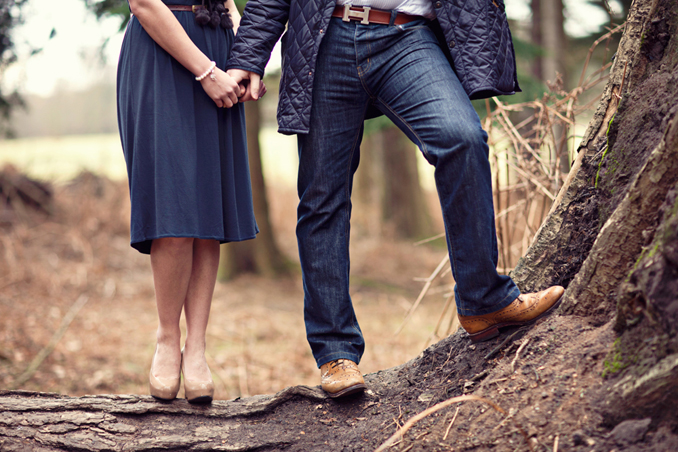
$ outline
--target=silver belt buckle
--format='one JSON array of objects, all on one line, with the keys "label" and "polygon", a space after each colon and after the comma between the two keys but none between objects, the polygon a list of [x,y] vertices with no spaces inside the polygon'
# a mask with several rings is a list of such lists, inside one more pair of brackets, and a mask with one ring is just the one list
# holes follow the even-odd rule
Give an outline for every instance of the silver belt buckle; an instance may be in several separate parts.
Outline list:
[{"label": "silver belt buckle", "polygon": [[352,5],[348,4],[344,4],[344,11],[342,21],[348,22],[353,19],[357,20],[361,19],[361,24],[369,24],[369,13],[372,8],[367,6],[363,7],[363,11],[358,11],[350,9]]}]

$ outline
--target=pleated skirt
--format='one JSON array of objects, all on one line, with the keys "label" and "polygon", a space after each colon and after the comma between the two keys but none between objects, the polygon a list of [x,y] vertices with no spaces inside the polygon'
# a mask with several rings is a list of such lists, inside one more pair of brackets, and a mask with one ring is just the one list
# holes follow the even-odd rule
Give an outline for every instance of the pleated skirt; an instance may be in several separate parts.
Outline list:
[{"label": "pleated skirt", "polygon": [[[131,247],[149,255],[153,239],[168,237],[185,237],[217,240],[221,243],[255,238],[258,231],[253,210],[247,151],[244,105],[238,103],[231,109],[218,108],[192,74],[152,40],[136,18],[132,17],[127,27],[120,54],[117,77],[117,98],[119,130],[128,173],[131,202],[131,218],[130,225]],[[173,12],[190,38],[220,69],[225,67],[234,38],[232,30],[196,25],[193,12]],[[166,4],[195,4],[194,0],[168,0]]]}]

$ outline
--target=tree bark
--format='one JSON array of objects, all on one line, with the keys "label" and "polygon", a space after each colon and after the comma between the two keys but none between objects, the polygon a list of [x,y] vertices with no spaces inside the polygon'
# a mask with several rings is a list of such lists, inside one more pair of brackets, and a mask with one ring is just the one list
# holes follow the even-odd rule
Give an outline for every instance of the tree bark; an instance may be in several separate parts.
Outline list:
[{"label": "tree bark", "polygon": [[[551,208],[551,213],[539,230],[531,247],[515,268],[511,275],[522,290],[527,291],[553,284],[567,285],[578,272],[587,256],[602,224],[607,218],[599,218],[598,208],[608,200],[596,186],[596,177],[603,155],[608,148],[607,129],[618,108],[620,91],[623,80],[628,88],[628,82],[624,76],[624,69],[636,58],[639,51],[643,25],[649,13],[651,1],[641,2],[629,15],[626,28],[610,73],[610,78],[599,104],[579,146],[577,159],[569,176],[570,181],[562,190],[562,199]],[[625,189],[617,190],[619,196]],[[612,179],[610,187],[616,183]]]},{"label": "tree bark", "polygon": [[522,290],[530,290],[558,283],[568,286],[559,309],[560,314],[584,316],[599,325],[614,319],[619,336],[606,359],[606,376],[610,383],[600,402],[605,407],[607,423],[634,416],[651,416],[656,421],[666,418],[678,401],[678,333],[675,326],[678,319],[678,236],[677,232],[678,148],[678,17],[673,0],[634,2],[603,98],[580,146],[578,170],[572,174],[572,182],[539,231],[533,245],[512,274]]},{"label": "tree bark", "polygon": [[220,271],[220,279],[229,279],[241,273],[253,273],[271,276],[286,274],[290,268],[287,261],[277,246],[274,229],[270,220],[268,202],[259,142],[259,133],[261,126],[260,104],[256,102],[249,102],[245,104],[249,163],[253,195],[253,203],[255,215],[260,231],[256,240],[226,244],[222,249]]},{"label": "tree bark", "polygon": [[[373,450],[391,434],[392,419],[402,417],[404,405],[423,409],[432,400],[438,401],[447,398],[447,394],[463,395],[463,385],[444,382],[450,374],[459,375],[462,381],[485,378],[483,355],[492,348],[493,344],[482,345],[475,360],[450,361],[450,354],[464,353],[468,346],[466,336],[456,335],[445,339],[408,363],[382,372],[366,375],[365,379],[370,389],[364,395],[335,401],[318,387],[294,386],[274,394],[224,401],[217,400],[208,406],[192,405],[180,398],[171,402],[160,402],[149,396],[107,395],[76,397],[20,391],[0,391],[0,450],[28,452],[67,451],[221,451],[288,450],[305,452],[335,450]],[[413,395],[428,394],[423,401],[411,400]],[[388,427],[384,432],[379,425]]]}]

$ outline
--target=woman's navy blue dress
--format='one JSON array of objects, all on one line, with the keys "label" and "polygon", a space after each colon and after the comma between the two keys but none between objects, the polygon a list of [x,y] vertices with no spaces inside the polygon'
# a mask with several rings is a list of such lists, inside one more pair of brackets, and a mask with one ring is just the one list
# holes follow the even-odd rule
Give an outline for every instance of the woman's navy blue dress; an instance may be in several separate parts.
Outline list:
[{"label": "woman's navy blue dress", "polygon": [[[150,254],[152,239],[167,237],[186,237],[217,240],[223,242],[253,239],[258,231],[254,216],[247,153],[244,107],[240,103],[229,109],[218,108],[192,74],[152,40],[136,18],[132,17],[127,27],[119,59],[117,87],[119,129],[128,172],[131,203],[131,246],[143,253]],[[173,12],[190,38],[221,70],[225,67],[234,38],[232,30],[197,25],[192,12]],[[193,0],[166,0],[166,4],[198,4]]]}]

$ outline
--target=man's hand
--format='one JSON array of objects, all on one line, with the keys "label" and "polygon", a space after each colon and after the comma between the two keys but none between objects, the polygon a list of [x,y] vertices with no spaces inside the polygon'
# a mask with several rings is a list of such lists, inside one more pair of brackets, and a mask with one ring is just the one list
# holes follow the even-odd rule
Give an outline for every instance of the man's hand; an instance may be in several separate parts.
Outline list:
[{"label": "man's hand", "polygon": [[252,100],[257,100],[265,94],[266,90],[265,84],[261,80],[260,75],[256,73],[239,69],[229,69],[227,72],[240,87],[240,94],[239,101],[244,102]]},{"label": "man's hand", "polygon": [[215,67],[212,75],[206,77],[200,82],[208,95],[215,103],[220,108],[230,108],[238,102],[243,93],[238,83],[234,80],[226,73]]}]

